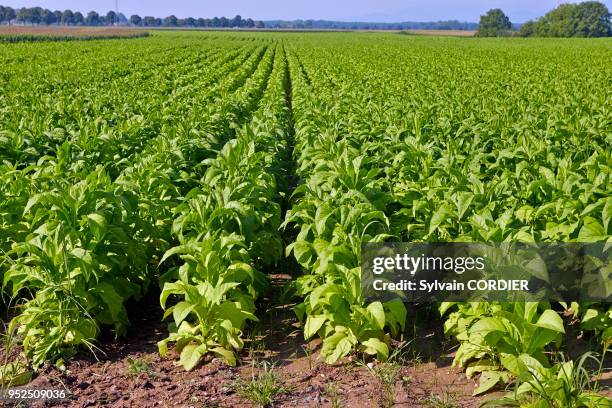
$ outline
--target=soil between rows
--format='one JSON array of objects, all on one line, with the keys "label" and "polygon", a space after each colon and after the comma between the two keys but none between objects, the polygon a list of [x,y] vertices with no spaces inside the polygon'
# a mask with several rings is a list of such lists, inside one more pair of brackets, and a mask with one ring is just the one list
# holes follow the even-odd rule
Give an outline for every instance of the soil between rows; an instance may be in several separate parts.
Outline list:
[{"label": "soil between rows", "polygon": [[[125,338],[116,339],[107,331],[100,340],[96,354],[82,352],[67,364],[65,373],[51,366],[44,367],[31,383],[19,388],[36,389],[67,389],[72,396],[71,401],[40,401],[27,405],[33,407],[203,407],[251,407],[256,406],[239,396],[233,387],[237,380],[248,380],[261,371],[263,361],[271,364],[288,391],[276,398],[274,407],[442,407],[475,408],[488,399],[504,395],[501,391],[477,397],[471,396],[477,381],[467,379],[462,371],[452,367],[452,347],[444,338],[440,322],[430,316],[409,316],[409,321],[418,317],[421,323],[415,331],[422,334],[411,342],[393,390],[393,405],[389,405],[383,384],[368,370],[365,362],[352,357],[336,365],[327,365],[319,358],[320,340],[309,342],[303,341],[302,330],[289,305],[275,306],[265,299],[261,308],[263,316],[258,326],[251,328],[237,367],[229,367],[210,356],[190,373],[177,366],[178,355],[172,351],[164,359],[158,355],[157,342],[167,336],[166,322],[159,321],[162,314],[158,293],[150,293],[138,303],[130,306],[131,328]],[[272,275],[273,286],[277,292],[290,277],[289,275]],[[132,369],[135,364],[146,364],[146,370],[135,374]],[[603,379],[603,386],[611,386],[612,373],[608,372]],[[279,299],[277,294],[270,294],[270,299]],[[422,321],[430,321],[424,328]]]},{"label": "soil between rows", "polygon": [[[32,382],[21,388],[36,389],[67,389],[73,397],[69,402],[40,401],[32,403],[32,407],[64,406],[69,407],[250,407],[254,405],[239,397],[232,386],[239,379],[248,380],[260,370],[262,361],[270,363],[289,391],[276,399],[275,407],[327,407],[337,403],[344,407],[377,407],[385,405],[386,400],[382,385],[361,362],[355,360],[327,366],[319,358],[320,344],[318,340],[308,343],[303,340],[301,328],[289,306],[270,307],[258,327],[251,331],[265,334],[247,339],[238,367],[229,367],[210,357],[190,373],[175,364],[179,357],[173,351],[163,359],[158,353],[156,343],[167,336],[166,323],[159,320],[162,313],[157,294],[151,293],[130,310],[131,326],[127,336],[116,340],[109,334],[100,338],[98,355],[82,352],[67,364],[65,373],[51,366],[45,367]],[[442,352],[434,361],[420,362],[417,358],[402,366],[394,391],[395,407],[430,407],[427,401],[440,400],[456,403],[456,407],[478,407],[484,399],[470,396],[476,382],[467,379],[463,373],[450,367],[452,357]],[[147,369],[140,373],[131,373],[130,368],[135,362],[146,363]],[[427,348],[427,339],[437,337],[440,333],[431,333],[417,341]]]}]

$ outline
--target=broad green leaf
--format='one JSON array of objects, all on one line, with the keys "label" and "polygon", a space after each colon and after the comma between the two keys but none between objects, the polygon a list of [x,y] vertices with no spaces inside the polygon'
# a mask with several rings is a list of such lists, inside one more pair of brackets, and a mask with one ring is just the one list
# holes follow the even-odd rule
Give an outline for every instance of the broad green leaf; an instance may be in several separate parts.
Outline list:
[{"label": "broad green leaf", "polygon": [[313,336],[318,332],[321,327],[327,320],[326,316],[322,315],[315,316],[311,315],[307,317],[304,330],[304,336],[306,340],[310,339]]},{"label": "broad green leaf", "polygon": [[550,309],[545,310],[536,323],[537,326],[549,329],[559,333],[565,333],[565,331],[562,319],[558,313]]}]

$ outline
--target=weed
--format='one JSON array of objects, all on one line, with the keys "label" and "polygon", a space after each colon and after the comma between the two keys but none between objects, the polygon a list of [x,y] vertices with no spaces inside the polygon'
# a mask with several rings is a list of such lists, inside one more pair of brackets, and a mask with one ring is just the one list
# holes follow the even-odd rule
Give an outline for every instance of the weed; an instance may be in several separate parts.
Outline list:
[{"label": "weed", "polygon": [[128,369],[128,377],[132,378],[140,375],[141,374],[145,374],[153,379],[156,375],[152,367],[152,363],[150,358],[135,358],[127,357]]},{"label": "weed", "polygon": [[331,383],[327,385],[326,391],[326,395],[329,397],[331,406],[333,408],[341,408],[342,406],[342,401],[341,396],[338,389],[335,384]]},{"label": "weed", "polygon": [[431,408],[457,408],[458,406],[456,403],[455,399],[451,394],[445,391],[441,397],[437,395],[433,394],[426,400],[424,402],[426,407]]},{"label": "weed", "polygon": [[247,381],[240,379],[233,383],[232,388],[237,392],[240,397],[253,403],[262,408],[272,406],[277,397],[282,394],[289,392],[289,388],[284,386],[280,377],[275,371],[274,365],[264,362],[262,369],[256,376],[254,372],[251,379]]}]

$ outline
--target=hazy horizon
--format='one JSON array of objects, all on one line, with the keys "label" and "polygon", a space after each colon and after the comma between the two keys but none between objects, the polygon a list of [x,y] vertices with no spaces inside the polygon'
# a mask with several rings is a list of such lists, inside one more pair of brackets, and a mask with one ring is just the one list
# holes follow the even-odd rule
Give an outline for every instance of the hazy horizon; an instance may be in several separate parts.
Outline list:
[{"label": "hazy horizon", "polygon": [[[533,0],[464,0],[460,1],[446,0],[379,0],[375,2],[364,0],[341,0],[333,2],[318,0],[288,2],[277,0],[267,0],[255,2],[244,0],[237,0],[221,2],[187,0],[172,2],[153,0],[146,2],[131,0],[119,0],[119,11],[128,16],[134,14],[164,17],[173,14],[180,18],[191,17],[199,17],[210,18],[216,16],[232,17],[238,14],[245,18],[251,18],[257,20],[290,20],[301,19],[374,22],[388,22],[456,20],[470,22],[478,22],[480,15],[492,8],[502,8],[513,23],[521,23],[541,16],[563,2],[556,0],[538,0],[536,5]],[[86,13],[92,10],[104,13],[115,8],[115,0],[93,0],[84,5],[78,0],[40,0],[20,1],[0,0],[1,5],[17,8],[38,6],[54,10],[69,9]],[[602,0],[608,8],[612,8],[612,0]]]}]

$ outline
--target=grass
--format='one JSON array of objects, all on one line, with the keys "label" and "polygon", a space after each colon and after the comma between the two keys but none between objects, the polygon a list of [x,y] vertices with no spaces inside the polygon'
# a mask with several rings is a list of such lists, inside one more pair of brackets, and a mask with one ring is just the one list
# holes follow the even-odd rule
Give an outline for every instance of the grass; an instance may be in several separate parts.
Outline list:
[{"label": "grass", "polygon": [[[403,367],[408,361],[406,353],[411,342],[404,342],[397,346],[393,351],[386,362],[377,364],[369,363],[364,365],[381,386],[383,392],[384,406],[389,407],[393,406],[395,401],[395,386],[399,379]],[[402,377],[402,383],[410,383],[410,378],[408,377]]]},{"label": "grass", "polygon": [[332,383],[327,385],[326,390],[326,394],[330,401],[330,404],[331,408],[340,408],[343,406],[341,396],[338,390],[338,389],[334,383]]},{"label": "grass", "polygon": [[239,379],[232,386],[235,392],[242,398],[254,404],[258,407],[263,408],[272,406],[279,396],[290,391],[290,388],[284,386],[282,380],[275,370],[275,366],[267,362],[263,362],[263,367],[257,374],[253,373],[252,378],[248,380]]},{"label": "grass", "polygon": [[133,378],[138,376],[141,374],[145,374],[153,379],[156,375],[153,369],[152,361],[148,358],[135,358],[127,357],[128,369],[128,377]]},{"label": "grass", "polygon": [[454,398],[448,393],[444,392],[443,396],[441,397],[437,395],[431,395],[428,399],[424,401],[425,406],[429,408],[457,408],[458,406]]}]

